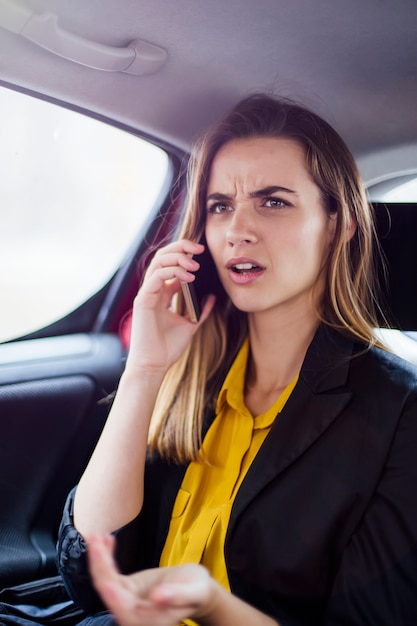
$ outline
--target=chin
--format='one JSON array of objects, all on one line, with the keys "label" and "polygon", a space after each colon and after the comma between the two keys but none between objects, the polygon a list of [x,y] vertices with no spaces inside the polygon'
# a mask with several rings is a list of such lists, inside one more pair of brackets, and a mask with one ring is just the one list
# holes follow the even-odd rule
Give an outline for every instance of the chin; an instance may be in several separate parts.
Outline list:
[{"label": "chin", "polygon": [[240,311],[249,314],[261,313],[269,309],[269,306],[263,306],[253,302],[253,298],[250,298],[251,301],[249,303],[246,299],[238,298],[231,298],[233,305]]}]

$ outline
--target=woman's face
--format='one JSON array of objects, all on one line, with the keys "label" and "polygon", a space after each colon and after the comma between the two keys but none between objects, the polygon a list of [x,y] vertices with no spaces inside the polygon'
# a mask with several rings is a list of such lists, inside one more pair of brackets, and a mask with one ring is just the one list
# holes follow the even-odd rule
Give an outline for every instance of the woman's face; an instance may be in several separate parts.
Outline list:
[{"label": "woman's face", "polygon": [[207,243],[225,290],[237,308],[251,314],[269,311],[286,312],[293,317],[315,312],[315,299],[321,295],[324,285],[324,267],[335,231],[336,217],[328,215],[323,207],[320,190],[311,178],[306,167],[304,151],[298,141],[282,138],[250,138],[230,141],[219,150],[213,162],[208,183],[206,233]]}]

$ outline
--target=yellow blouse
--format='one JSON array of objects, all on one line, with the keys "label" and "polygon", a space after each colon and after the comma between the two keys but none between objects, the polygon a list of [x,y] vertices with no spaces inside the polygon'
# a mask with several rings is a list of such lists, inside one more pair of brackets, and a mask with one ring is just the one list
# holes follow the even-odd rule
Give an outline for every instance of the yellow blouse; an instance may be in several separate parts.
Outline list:
[{"label": "yellow blouse", "polygon": [[[202,446],[202,457],[206,462],[190,462],[174,504],[168,533],[160,561],[160,566],[170,566],[193,562],[203,564],[221,585],[230,590],[224,555],[224,543],[234,498],[250,466],[268,433],[277,415],[283,408],[298,380],[298,376],[289,384],[276,401],[266,412],[254,418],[244,403],[244,387],[249,345],[247,339],[242,346],[224,382],[217,401],[216,416],[204,439]],[[187,620],[186,624],[194,624]]]}]

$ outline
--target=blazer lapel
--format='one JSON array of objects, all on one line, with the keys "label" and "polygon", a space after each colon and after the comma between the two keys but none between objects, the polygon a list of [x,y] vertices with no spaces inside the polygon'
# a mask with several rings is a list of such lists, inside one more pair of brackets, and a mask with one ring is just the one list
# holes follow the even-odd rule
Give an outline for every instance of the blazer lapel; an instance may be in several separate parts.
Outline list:
[{"label": "blazer lapel", "polygon": [[352,394],[350,390],[346,388],[346,384],[353,347],[353,341],[321,325],[309,348],[300,373],[299,381],[281,413],[277,417],[271,430],[250,468],[236,497],[232,511],[231,524],[254,497],[272,480],[303,454],[325,431],[337,417],[349,401]]}]

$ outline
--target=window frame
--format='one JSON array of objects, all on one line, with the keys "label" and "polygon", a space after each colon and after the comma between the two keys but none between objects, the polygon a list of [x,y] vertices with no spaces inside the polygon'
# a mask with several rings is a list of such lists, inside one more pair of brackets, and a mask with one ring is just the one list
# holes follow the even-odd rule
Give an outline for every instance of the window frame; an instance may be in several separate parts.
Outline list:
[{"label": "window frame", "polygon": [[106,284],[77,308],[54,322],[29,333],[0,343],[0,345],[13,342],[69,334],[88,332],[99,333],[120,333],[121,326],[126,315],[131,309],[135,295],[140,284],[150,250],[158,247],[158,243],[167,238],[176,228],[185,185],[185,168],[189,155],[183,150],[144,131],[92,110],[0,79],[0,86],[86,116],[151,143],[166,152],[168,159],[168,171],[164,184],[151,212],[126,253],[124,260]]}]

